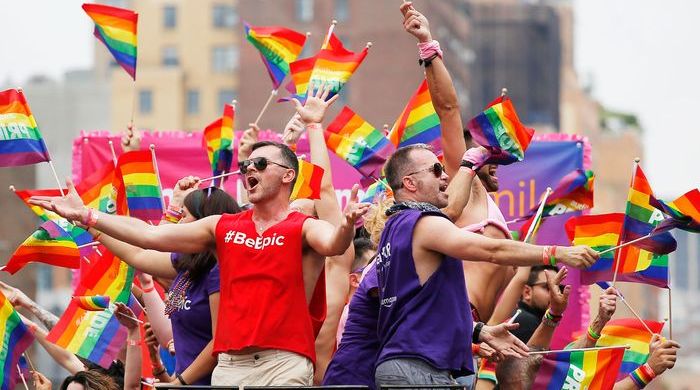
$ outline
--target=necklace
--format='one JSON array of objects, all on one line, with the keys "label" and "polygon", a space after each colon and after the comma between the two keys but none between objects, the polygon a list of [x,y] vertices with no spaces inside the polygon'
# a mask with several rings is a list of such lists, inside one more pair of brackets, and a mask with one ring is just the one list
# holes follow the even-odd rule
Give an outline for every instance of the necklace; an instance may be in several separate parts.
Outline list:
[{"label": "necklace", "polygon": [[189,272],[185,272],[174,284],[167,295],[165,305],[164,313],[168,316],[177,311],[184,306],[188,290],[191,284],[191,280],[189,277]]}]

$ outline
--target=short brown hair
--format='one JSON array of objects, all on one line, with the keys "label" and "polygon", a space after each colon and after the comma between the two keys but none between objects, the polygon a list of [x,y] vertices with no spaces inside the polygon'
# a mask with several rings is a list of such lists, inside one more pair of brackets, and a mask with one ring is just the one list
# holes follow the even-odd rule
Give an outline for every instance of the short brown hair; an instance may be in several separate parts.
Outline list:
[{"label": "short brown hair", "polygon": [[402,179],[410,168],[409,167],[411,161],[410,154],[415,150],[423,149],[426,150],[431,150],[429,146],[424,144],[414,144],[412,145],[405,146],[396,150],[386,163],[384,169],[388,183],[394,193],[402,187]]}]

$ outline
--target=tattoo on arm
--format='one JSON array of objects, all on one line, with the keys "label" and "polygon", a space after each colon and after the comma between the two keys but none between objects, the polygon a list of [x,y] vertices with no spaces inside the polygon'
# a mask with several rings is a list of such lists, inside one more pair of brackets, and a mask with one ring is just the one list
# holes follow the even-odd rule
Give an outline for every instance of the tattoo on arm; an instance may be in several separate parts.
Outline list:
[{"label": "tattoo on arm", "polygon": [[34,304],[31,309],[31,311],[44,326],[49,330],[50,330],[55,326],[59,319],[57,316],[45,309],[36,304]]}]

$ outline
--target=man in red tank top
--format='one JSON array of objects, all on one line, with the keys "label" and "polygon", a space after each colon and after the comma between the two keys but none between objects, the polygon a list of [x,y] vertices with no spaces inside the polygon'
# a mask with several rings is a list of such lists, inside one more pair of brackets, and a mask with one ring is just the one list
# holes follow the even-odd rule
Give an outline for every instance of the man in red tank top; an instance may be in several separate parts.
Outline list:
[{"label": "man in red tank top", "polygon": [[[219,362],[212,375],[212,385],[311,385],[315,360],[313,327],[308,305],[323,265],[324,257],[342,255],[353,242],[355,221],[367,212],[368,205],[357,203],[357,185],[353,189],[341,223],[336,227],[325,221],[317,220],[289,209],[289,198],[298,173],[297,156],[285,145],[273,142],[257,142],[249,158],[239,164],[252,209],[235,215],[210,216],[191,223],[153,226],[133,218],[106,214],[84,206],[72,183],[68,182],[69,194],[65,197],[37,197],[31,200],[33,204],[49,209],[70,220],[80,222],[127,243],[144,248],[167,252],[196,253],[214,249],[217,253],[220,269],[221,299],[214,341],[214,353],[219,355]],[[308,126],[318,126],[323,118],[323,111],[337,96],[326,101],[329,89],[322,86],[318,92],[309,97],[303,108],[297,101],[297,109]],[[178,375],[179,382],[187,385],[187,378]]]}]

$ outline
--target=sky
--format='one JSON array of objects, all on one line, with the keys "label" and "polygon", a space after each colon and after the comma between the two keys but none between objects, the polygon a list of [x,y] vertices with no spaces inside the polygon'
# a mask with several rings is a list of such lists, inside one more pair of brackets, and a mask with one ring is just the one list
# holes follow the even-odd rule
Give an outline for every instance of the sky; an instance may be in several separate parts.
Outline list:
[{"label": "sky", "polygon": [[[617,0],[575,0],[575,63],[581,79],[593,81],[593,94],[605,107],[637,114],[644,129],[645,157],[642,165],[657,195],[672,198],[700,185],[700,163],[692,158],[700,155],[700,125],[692,116],[700,106],[696,91],[700,88],[700,56],[696,40],[700,35],[700,28],[695,19],[700,13],[700,2],[685,0]],[[91,66],[94,47],[90,19],[79,9],[84,0],[35,0],[31,1],[1,1],[0,7],[5,35],[0,41],[0,53],[4,54],[0,66],[0,84],[10,80],[18,86],[32,74],[46,74],[57,78],[66,70]]]}]

